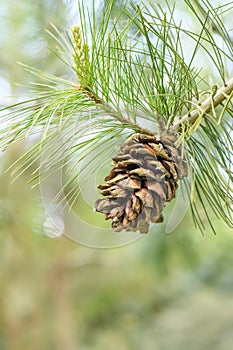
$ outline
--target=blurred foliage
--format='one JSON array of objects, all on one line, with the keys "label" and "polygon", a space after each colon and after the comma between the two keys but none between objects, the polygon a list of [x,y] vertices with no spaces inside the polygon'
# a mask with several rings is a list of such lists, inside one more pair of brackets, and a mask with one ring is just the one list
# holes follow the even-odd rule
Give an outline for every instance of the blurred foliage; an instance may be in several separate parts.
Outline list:
[{"label": "blurred foliage", "polygon": [[[233,238],[231,233],[220,225],[217,236],[208,233],[203,238],[190,224],[189,214],[177,230],[171,234],[164,234],[163,230],[153,232],[127,247],[109,250],[99,250],[82,247],[64,238],[52,240],[43,235],[43,212],[38,191],[32,190],[25,184],[27,174],[11,185],[7,175],[2,172],[18,154],[19,150],[15,148],[10,150],[2,160],[1,193],[1,236],[0,304],[1,308],[0,325],[0,349],[78,349],[142,349],[172,349],[184,349],[190,346],[191,349],[226,349],[225,344],[232,344],[231,327],[233,316],[231,311],[233,286],[232,261]],[[226,336],[226,343],[220,340]]]},{"label": "blurred foliage", "polygon": [[[53,240],[46,237],[43,227],[45,213],[41,203],[39,189],[31,189],[27,184],[29,170],[13,184],[5,170],[27,145],[20,143],[9,149],[1,159],[0,214],[0,350],[22,350],[41,349],[72,350],[76,349],[89,350],[139,350],[143,348],[147,350],[171,350],[196,349],[229,350],[233,343],[232,323],[233,319],[233,254],[233,240],[232,231],[218,223],[216,237],[207,232],[203,237],[193,226],[190,212],[172,234],[164,234],[164,226],[157,228],[153,232],[132,244],[120,249],[100,250],[83,247],[63,237]],[[67,25],[68,16],[64,2],[58,1],[19,2],[10,0],[0,4],[3,21],[1,21],[1,47],[0,68],[2,76],[9,81],[13,91],[14,81],[25,82],[28,78],[15,62],[21,60],[50,71],[59,70],[45,49],[47,36],[44,31],[50,21],[62,28]]]},{"label": "blurred foliage", "polygon": [[59,62],[54,63],[54,57],[48,49],[52,39],[46,30],[51,30],[51,23],[56,23],[58,27],[64,28],[69,25],[69,7],[61,0],[56,1],[48,0],[42,0],[34,2],[29,0],[21,1],[11,0],[7,1],[0,0],[0,45],[1,49],[0,66],[0,75],[9,82],[13,94],[24,91],[16,87],[16,83],[25,85],[29,78],[18,64],[18,62],[23,62],[27,64],[36,66],[37,68],[48,67],[49,71],[62,75],[66,72],[59,71]]}]

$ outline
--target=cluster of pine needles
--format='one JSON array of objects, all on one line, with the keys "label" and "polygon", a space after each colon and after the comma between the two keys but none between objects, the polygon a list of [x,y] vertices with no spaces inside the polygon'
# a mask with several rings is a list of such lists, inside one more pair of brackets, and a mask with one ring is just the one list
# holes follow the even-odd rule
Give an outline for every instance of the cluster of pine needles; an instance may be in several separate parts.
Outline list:
[{"label": "cluster of pine needles", "polygon": [[[31,98],[2,109],[1,114],[2,125],[0,139],[0,144],[2,151],[14,143],[36,134],[37,142],[10,168],[15,179],[34,164],[41,164],[33,171],[32,184],[38,184],[59,165],[70,174],[62,189],[68,191],[69,202],[74,203],[78,196],[81,186],[76,183],[81,174],[91,175],[101,161],[112,158],[112,149],[122,144],[131,136],[137,133],[152,136],[157,132],[174,132],[177,136],[177,146],[182,149],[188,165],[188,178],[183,180],[190,197],[190,204],[194,221],[203,233],[207,223],[215,231],[213,224],[214,218],[220,218],[230,226],[233,227],[232,212],[232,161],[233,157],[232,126],[233,106],[232,102],[233,84],[229,71],[233,72],[233,41],[224,23],[224,18],[233,11],[232,1],[216,8],[207,0],[201,2],[184,0],[183,5],[195,24],[195,30],[176,20],[177,8],[166,1],[163,7],[151,1],[139,4],[126,2],[118,14],[114,15],[114,0],[105,1],[101,9],[96,10],[93,2],[91,11],[80,0],[78,9],[79,23],[63,33],[59,32],[54,25],[50,33],[55,42],[54,56],[63,62],[66,70],[70,69],[70,80],[55,76],[24,65],[25,70],[38,77],[38,82],[30,87]],[[205,61],[209,62],[215,75],[211,76],[201,65],[195,66],[198,57],[202,57]],[[189,43],[190,51],[188,55],[184,48],[185,43]],[[59,151],[54,145],[54,138],[59,139]],[[46,162],[39,161],[46,149]],[[62,151],[63,157],[62,165],[60,156]],[[218,44],[221,37],[222,46]]]}]

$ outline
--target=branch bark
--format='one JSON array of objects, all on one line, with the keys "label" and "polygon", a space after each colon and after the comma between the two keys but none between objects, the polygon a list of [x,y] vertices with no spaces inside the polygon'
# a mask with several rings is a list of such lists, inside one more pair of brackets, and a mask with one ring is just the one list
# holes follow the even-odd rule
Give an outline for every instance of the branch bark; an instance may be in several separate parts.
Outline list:
[{"label": "branch bark", "polygon": [[107,113],[114,117],[117,120],[123,124],[127,125],[130,127],[131,127],[139,132],[139,133],[144,134],[151,136],[154,136],[155,132],[152,130],[148,130],[150,129],[143,128],[136,123],[131,120],[126,118],[120,113],[119,113],[110,106],[109,105],[104,103],[102,106],[106,109]]},{"label": "branch bark", "polygon": [[195,122],[200,115],[200,114],[207,113],[211,110],[213,106],[215,107],[222,103],[233,91],[233,78],[231,78],[225,85],[218,89],[215,95],[208,98],[200,104],[197,108],[192,111],[185,114],[182,118],[177,121],[173,124],[174,129],[178,130],[182,124],[193,123]]}]

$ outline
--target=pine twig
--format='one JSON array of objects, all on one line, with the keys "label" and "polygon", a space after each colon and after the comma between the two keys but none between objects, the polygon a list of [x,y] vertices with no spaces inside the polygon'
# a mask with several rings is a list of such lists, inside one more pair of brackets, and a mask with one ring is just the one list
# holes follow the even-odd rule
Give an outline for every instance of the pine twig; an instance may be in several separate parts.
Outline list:
[{"label": "pine twig", "polygon": [[[220,88],[210,97],[205,100],[195,109],[185,114],[182,118],[175,122],[173,126],[173,130],[179,130],[182,124],[193,124],[198,118],[201,114],[208,113],[214,107],[219,105],[227,98],[233,93],[233,78],[232,78]],[[100,104],[105,108],[107,112],[120,122],[123,124],[128,125],[133,128],[138,129],[138,132],[147,135],[154,136],[155,132],[141,127],[136,123],[132,122],[131,120],[126,118],[115,110],[112,107],[101,100]]]},{"label": "pine twig", "polygon": [[189,112],[182,117],[182,118],[177,121],[173,124],[174,129],[178,130],[182,124],[190,123],[194,123],[198,118],[200,114],[207,113],[211,111],[212,107],[215,107],[219,105],[227,98],[232,94],[233,90],[233,78],[231,78],[231,79],[220,88],[219,88],[213,96],[209,97],[198,106],[199,107],[193,110],[194,111]]},{"label": "pine twig", "polygon": [[104,103],[102,106],[105,108],[106,108],[107,113],[108,113],[121,123],[132,128],[137,130],[137,132],[151,136],[154,136],[155,132],[152,130],[140,127],[139,125],[131,120],[126,118],[121,114],[119,113],[110,106],[108,104]]},{"label": "pine twig", "polygon": [[74,89],[81,91],[85,94],[85,96],[96,103],[96,105],[100,105],[106,112],[107,114],[111,115],[114,119],[118,120],[121,124],[128,126],[133,129],[137,130],[137,132],[151,136],[154,136],[155,132],[151,130],[144,128],[143,128],[136,123],[129,119],[124,117],[121,112],[120,112],[115,109],[101,98],[94,94],[90,87],[84,87],[76,85],[73,85]]}]

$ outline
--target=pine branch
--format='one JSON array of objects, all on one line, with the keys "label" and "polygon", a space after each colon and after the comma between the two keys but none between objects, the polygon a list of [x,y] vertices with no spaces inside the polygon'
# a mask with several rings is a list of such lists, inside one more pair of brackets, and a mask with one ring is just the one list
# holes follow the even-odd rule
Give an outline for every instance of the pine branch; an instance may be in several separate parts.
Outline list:
[{"label": "pine branch", "polygon": [[[65,36],[55,29],[54,38],[59,47],[55,55],[76,74],[76,81],[65,80],[29,67],[25,67],[28,72],[37,76],[41,83],[34,84],[31,99],[0,110],[3,126],[0,133],[0,146],[3,148],[39,130],[41,136],[38,144],[31,148],[16,164],[16,174],[21,174],[41,157],[45,149],[49,153],[45,164],[40,163],[33,175],[33,180],[38,181],[38,172],[43,177],[57,169],[70,169],[69,178],[62,187],[60,192],[67,190],[67,199],[74,203],[82,186],[81,182],[77,183],[77,179],[81,173],[85,180],[103,160],[112,157],[113,146],[118,147],[125,142],[128,137],[133,136],[134,146],[151,157],[163,158],[164,165],[152,167],[152,176],[159,169],[166,175],[170,170],[170,178],[182,178],[171,164],[169,155],[162,151],[155,138],[148,137],[144,135],[154,136],[157,129],[169,139],[169,130],[179,134],[183,144],[178,146],[170,139],[174,155],[179,146],[179,157],[183,157],[185,148],[189,167],[189,178],[187,182],[190,189],[190,201],[194,220],[202,231],[206,218],[213,231],[211,212],[231,226],[232,222],[230,215],[232,208],[232,155],[231,128],[227,120],[231,109],[231,99],[233,92],[233,78],[220,88],[216,85],[210,87],[204,66],[206,61],[211,63],[224,84],[228,75],[226,62],[233,63],[231,46],[226,29],[219,16],[218,10],[210,6],[208,1],[204,0],[208,18],[202,19],[191,0],[184,0],[200,27],[190,30],[175,22],[175,7],[166,2],[167,9],[152,2],[138,6],[131,4],[131,8],[124,8],[116,18],[112,19],[112,7],[114,0],[106,1],[99,19],[94,12],[87,13],[83,1],[80,5],[80,27],[73,27],[73,39],[69,34]],[[223,41],[229,43],[226,50],[215,39],[209,24],[210,20],[217,24]],[[203,66],[193,67],[198,51],[204,56]],[[184,52],[186,39],[193,46],[189,60]],[[133,164],[132,176],[145,176],[137,164]],[[59,143],[62,132],[61,146],[54,148],[54,140],[57,134]],[[171,198],[161,189],[158,194],[166,200]],[[120,166],[128,166],[128,158],[131,154],[123,154],[126,158]],[[218,118],[216,115],[215,107],[223,105]],[[170,190],[174,193],[176,184],[171,182]],[[205,96],[207,87],[209,94],[205,100],[200,97]],[[213,114],[213,118],[208,116],[209,111]],[[136,212],[137,204],[133,196]],[[145,134],[139,137],[135,133]],[[61,157],[65,160],[61,166]],[[164,184],[164,188],[168,188],[168,184]]]},{"label": "pine branch", "polygon": [[230,80],[219,89],[218,90],[213,92],[213,95],[202,102],[197,108],[192,111],[189,112],[182,117],[182,118],[175,122],[173,127],[177,130],[180,129],[181,125],[194,123],[199,117],[199,116],[209,112],[214,108],[215,108],[222,103],[225,99],[229,99],[232,97],[233,91],[233,78],[230,79]]}]

